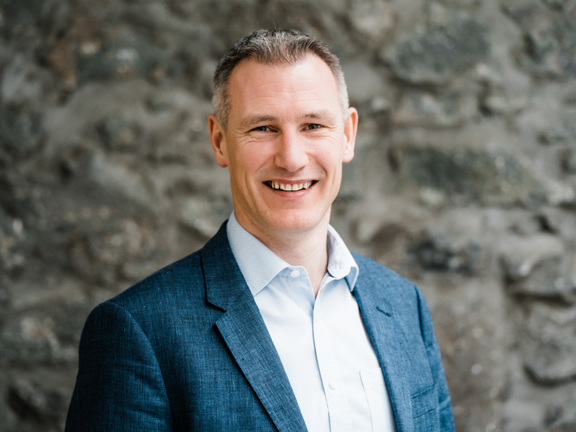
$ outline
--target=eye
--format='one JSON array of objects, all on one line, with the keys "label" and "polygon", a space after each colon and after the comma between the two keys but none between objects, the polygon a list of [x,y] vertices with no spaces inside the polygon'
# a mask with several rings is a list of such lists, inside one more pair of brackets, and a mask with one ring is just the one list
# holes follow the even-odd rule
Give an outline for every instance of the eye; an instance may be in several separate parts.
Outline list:
[{"label": "eye", "polygon": [[322,125],[318,124],[308,124],[307,126],[306,124],[306,129],[309,130],[316,130],[322,128]]},{"label": "eye", "polygon": [[251,128],[251,132],[270,132],[273,130],[268,126],[259,126],[252,129]]}]

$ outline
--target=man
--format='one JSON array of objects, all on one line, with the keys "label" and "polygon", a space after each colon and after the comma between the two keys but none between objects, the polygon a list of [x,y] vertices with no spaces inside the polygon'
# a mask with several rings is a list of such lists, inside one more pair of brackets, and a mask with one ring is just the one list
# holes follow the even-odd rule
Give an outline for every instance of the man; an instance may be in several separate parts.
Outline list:
[{"label": "man", "polygon": [[259,31],[239,41],[219,64],[215,74],[214,114],[209,117],[210,137],[218,164],[229,169],[235,212],[203,249],[157,272],[116,297],[95,308],[88,320],[80,343],[80,368],[67,422],[67,431],[392,431],[452,431],[454,427],[449,395],[428,309],[417,288],[380,264],[350,253],[337,233],[329,225],[330,209],[341,185],[342,163],[352,161],[359,113],[349,106],[345,84],[338,60],[324,45],[297,31]]}]

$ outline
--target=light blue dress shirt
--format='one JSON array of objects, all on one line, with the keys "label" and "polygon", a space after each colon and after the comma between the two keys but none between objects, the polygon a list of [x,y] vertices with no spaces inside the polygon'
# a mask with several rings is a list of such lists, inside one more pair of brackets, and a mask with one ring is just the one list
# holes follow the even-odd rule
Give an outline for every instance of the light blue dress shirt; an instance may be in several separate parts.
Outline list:
[{"label": "light blue dress shirt", "polygon": [[227,226],[227,233],[233,254],[252,293],[277,350],[292,387],[308,429],[312,432],[379,432],[396,431],[392,411],[382,372],[366,331],[353,292],[359,270],[351,254],[340,237],[333,228],[329,227],[327,240],[328,268],[320,287],[316,299],[305,267],[289,265],[243,228],[232,213]]}]

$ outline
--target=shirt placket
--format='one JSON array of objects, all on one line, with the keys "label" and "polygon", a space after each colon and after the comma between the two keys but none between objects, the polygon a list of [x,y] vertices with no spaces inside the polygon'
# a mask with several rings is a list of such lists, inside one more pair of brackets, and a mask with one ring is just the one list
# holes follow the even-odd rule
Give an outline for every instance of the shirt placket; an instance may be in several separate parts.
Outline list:
[{"label": "shirt placket", "polygon": [[314,342],[320,375],[325,394],[330,423],[330,428],[331,432],[352,432],[350,421],[350,408],[340,369],[335,355],[331,331],[325,324],[323,317],[322,298],[322,288],[316,299],[313,314],[313,326]]}]

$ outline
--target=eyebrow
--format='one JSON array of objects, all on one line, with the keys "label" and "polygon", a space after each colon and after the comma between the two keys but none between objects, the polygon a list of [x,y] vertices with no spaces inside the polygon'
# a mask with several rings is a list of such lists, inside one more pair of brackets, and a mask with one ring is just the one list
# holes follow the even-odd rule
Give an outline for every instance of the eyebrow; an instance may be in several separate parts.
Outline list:
[{"label": "eyebrow", "polygon": [[255,116],[250,116],[243,119],[240,123],[240,128],[244,129],[252,126],[256,124],[267,122],[273,122],[277,120],[277,117],[266,115],[253,115]]},{"label": "eyebrow", "polygon": [[305,118],[314,119],[326,119],[329,121],[334,121],[335,117],[331,111],[327,110],[321,110],[321,111],[309,113],[304,116]]},{"label": "eyebrow", "polygon": [[[269,115],[253,115],[245,118],[240,122],[240,126],[242,129],[251,127],[256,124],[270,122],[274,122],[278,120],[278,117],[273,116]],[[335,116],[328,110],[320,110],[322,111],[306,113],[303,117],[305,119],[313,119],[311,120],[325,119],[330,122],[335,122]]]}]

